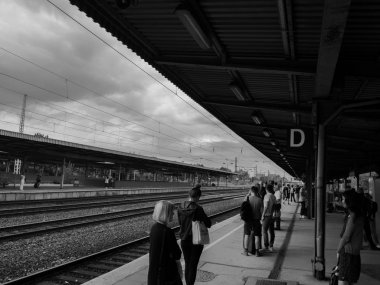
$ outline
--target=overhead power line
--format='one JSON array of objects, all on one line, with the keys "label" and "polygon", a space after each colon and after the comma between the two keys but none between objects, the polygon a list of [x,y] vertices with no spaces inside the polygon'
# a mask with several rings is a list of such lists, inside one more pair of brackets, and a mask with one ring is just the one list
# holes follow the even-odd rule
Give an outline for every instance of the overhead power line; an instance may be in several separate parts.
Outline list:
[{"label": "overhead power line", "polygon": [[151,78],[161,85],[170,92],[179,98],[193,109],[204,117],[214,125],[221,129],[224,132],[229,135],[236,140],[238,140],[232,134],[224,129],[218,124],[217,124],[204,114],[197,109],[191,104],[185,100],[174,91],[160,81],[133,61],[111,45],[105,40],[103,39],[88,28],[61,8],[51,1],[49,0],[45,0],[49,3],[55,7],[60,11],[79,25],[90,33],[95,37],[113,50],[125,59],[131,63]]},{"label": "overhead power line", "polygon": [[[119,102],[107,97],[92,89],[79,83],[67,78],[62,75],[55,72],[44,67],[43,66],[21,56],[3,47],[0,47],[2,50],[14,56],[35,66],[41,69],[66,81],[66,85],[68,81],[72,84],[89,91],[111,102],[115,103],[124,107],[140,115],[150,119],[158,123],[169,127],[174,130],[198,140],[197,138],[188,133],[184,132],[183,131],[172,126],[162,122],[150,116],[140,112],[120,102]],[[67,93],[65,97],[69,97]],[[199,144],[201,145],[200,141]]]},{"label": "overhead power line", "polygon": [[[119,134],[118,135],[113,133],[107,132],[103,130],[100,130],[84,125],[78,123],[68,122],[69,124],[85,128],[86,130],[90,129],[95,131],[96,132],[101,132],[105,134],[110,135],[114,137],[126,139],[131,141],[132,142],[138,142],[141,144],[148,145],[146,146],[151,146],[152,144],[147,143],[143,142],[142,143],[140,139],[131,139],[127,137],[123,136]],[[184,154],[184,152],[182,151],[166,147],[160,146],[156,146],[162,149],[172,151],[178,153],[182,155],[185,155],[185,157],[190,158],[191,156],[191,160],[195,160],[199,159],[199,157],[195,157],[191,155],[189,156]],[[28,110],[27,113],[35,114],[41,116],[52,119],[58,121],[58,119],[47,115],[36,112],[35,112]],[[6,106],[9,107],[20,110],[22,108],[18,107],[9,105],[8,104],[0,103],[0,105]],[[55,124],[58,125],[62,125],[62,122],[60,121],[57,123],[50,122],[46,122],[45,120],[39,120],[41,121],[45,123]],[[79,129],[72,127],[68,127],[71,129],[78,131],[83,131],[83,129]],[[214,160],[205,158],[205,160],[218,164]],[[52,131],[56,134],[58,132]],[[38,119],[34,118],[34,119],[38,120],[40,119]],[[50,131],[51,133],[51,130],[47,130]]]}]

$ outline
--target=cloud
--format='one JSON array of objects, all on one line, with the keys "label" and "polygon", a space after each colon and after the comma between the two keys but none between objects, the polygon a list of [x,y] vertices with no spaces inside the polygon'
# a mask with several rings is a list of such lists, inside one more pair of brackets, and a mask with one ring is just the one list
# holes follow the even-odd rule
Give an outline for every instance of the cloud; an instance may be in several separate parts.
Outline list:
[{"label": "cloud", "polygon": [[[28,94],[26,124],[26,131],[45,133],[51,137],[116,149],[169,159],[197,163],[201,160],[203,164],[213,167],[220,167],[228,159],[233,162],[236,156],[240,166],[252,166],[256,160],[267,160],[264,156],[240,139],[224,126],[188,97],[143,60],[75,7],[70,5],[69,1],[52,1],[110,45],[104,43],[46,1],[12,0],[14,1],[0,0],[0,47],[8,51],[0,50],[0,90],[1,94],[0,119],[10,121],[11,123],[0,122],[0,128],[18,130],[19,115],[24,94]],[[14,53],[43,67],[42,69],[8,52]],[[277,168],[268,164],[264,168],[273,169]]]}]

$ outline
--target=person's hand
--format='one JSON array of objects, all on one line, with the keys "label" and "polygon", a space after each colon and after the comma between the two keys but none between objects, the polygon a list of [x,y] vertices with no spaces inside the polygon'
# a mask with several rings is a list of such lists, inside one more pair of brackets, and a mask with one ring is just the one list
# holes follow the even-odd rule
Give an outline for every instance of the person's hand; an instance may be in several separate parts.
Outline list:
[{"label": "person's hand", "polygon": [[183,274],[182,265],[180,260],[176,260],[177,267],[180,278],[183,279]]}]

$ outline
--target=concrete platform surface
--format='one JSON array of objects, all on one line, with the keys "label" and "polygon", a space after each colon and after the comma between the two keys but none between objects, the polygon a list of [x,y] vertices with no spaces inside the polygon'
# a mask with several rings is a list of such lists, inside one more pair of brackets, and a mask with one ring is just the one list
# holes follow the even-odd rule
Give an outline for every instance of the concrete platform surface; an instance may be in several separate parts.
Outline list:
[{"label": "concrete platform surface", "polygon": [[[210,233],[211,243],[204,248],[199,264],[196,285],[253,285],[257,284],[268,285],[324,284],[328,284],[328,280],[318,281],[313,277],[311,260],[314,255],[314,220],[302,219],[294,212],[299,209],[295,205],[283,205],[281,230],[276,232],[276,237],[274,247],[274,252],[264,251],[261,257],[242,255],[242,246],[243,224],[238,215],[211,227]],[[146,285],[148,266],[148,254],[134,261],[84,284],[87,285]],[[326,263],[326,276],[330,275],[331,269],[336,262],[336,248],[338,244],[340,231],[342,227],[342,214],[327,214],[326,237],[326,249],[325,253]],[[380,251],[362,250],[362,273],[358,284],[371,285],[380,285]],[[265,280],[271,276],[277,276],[276,280]],[[280,270],[273,270],[276,265]]]}]

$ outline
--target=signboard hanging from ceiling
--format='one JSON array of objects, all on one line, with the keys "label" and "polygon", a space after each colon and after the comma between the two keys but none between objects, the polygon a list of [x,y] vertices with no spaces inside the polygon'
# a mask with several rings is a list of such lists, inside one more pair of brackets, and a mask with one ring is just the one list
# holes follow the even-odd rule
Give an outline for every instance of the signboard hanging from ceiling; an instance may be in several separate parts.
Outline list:
[{"label": "signboard hanging from ceiling", "polygon": [[298,149],[302,150],[306,149],[310,149],[312,147],[313,135],[312,131],[310,129],[290,128],[292,129],[288,129],[287,140],[288,147],[295,150]]}]

